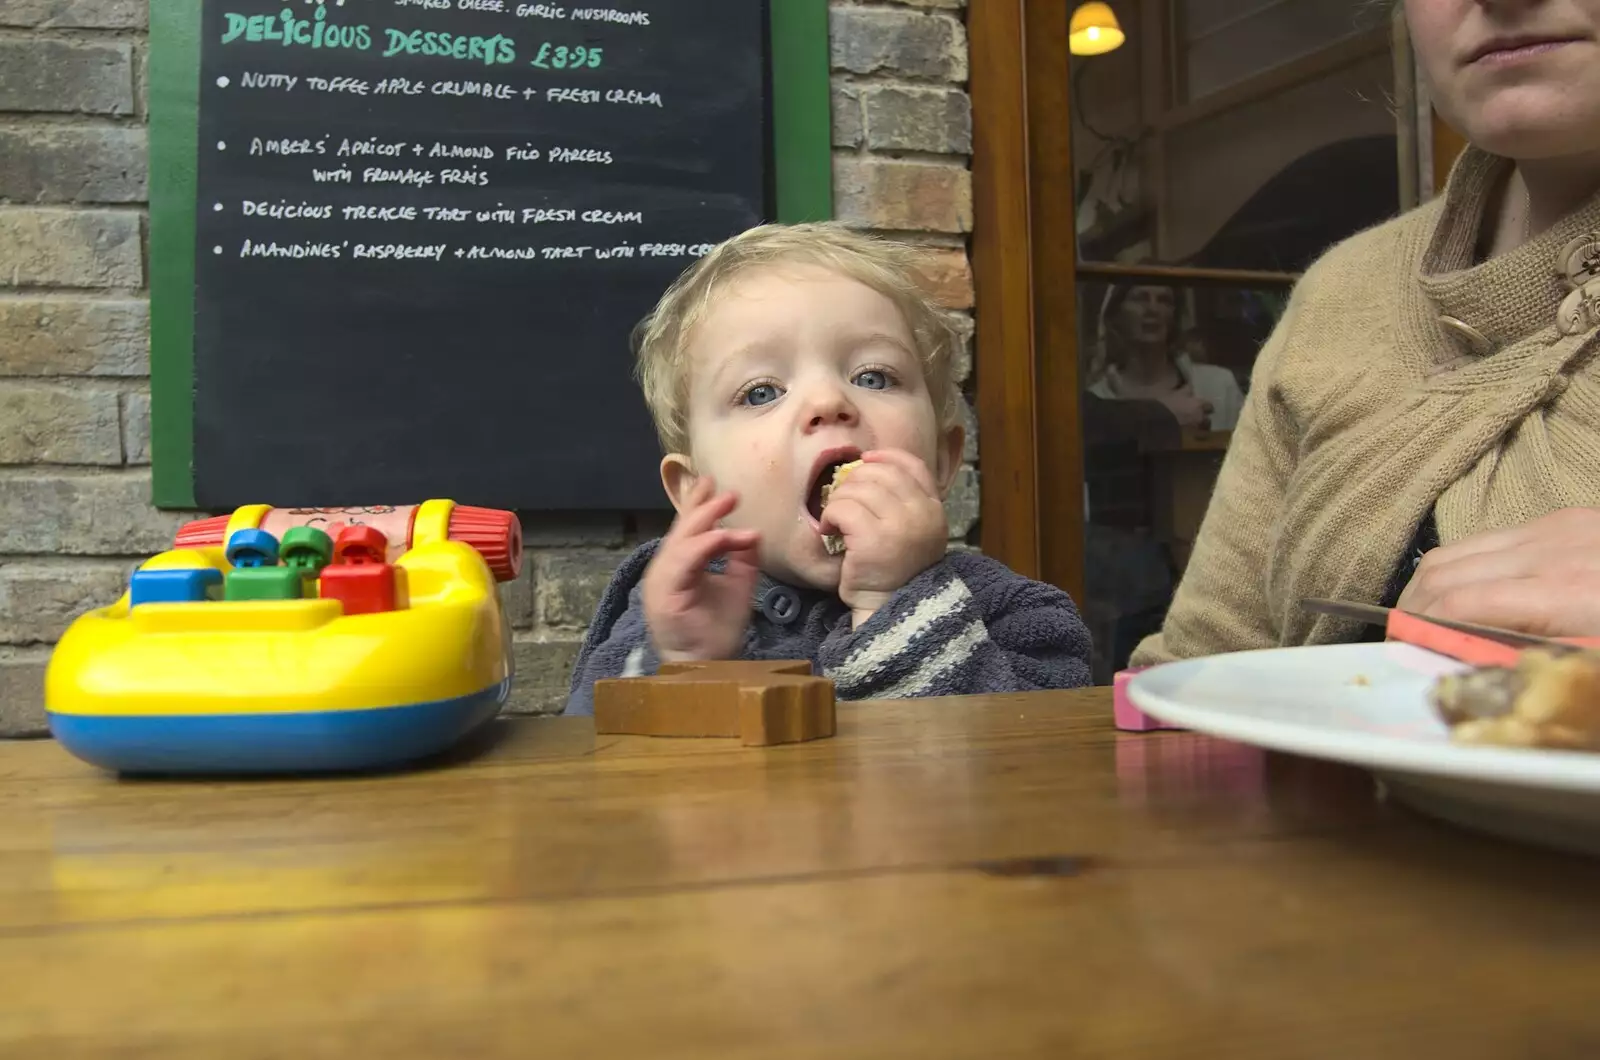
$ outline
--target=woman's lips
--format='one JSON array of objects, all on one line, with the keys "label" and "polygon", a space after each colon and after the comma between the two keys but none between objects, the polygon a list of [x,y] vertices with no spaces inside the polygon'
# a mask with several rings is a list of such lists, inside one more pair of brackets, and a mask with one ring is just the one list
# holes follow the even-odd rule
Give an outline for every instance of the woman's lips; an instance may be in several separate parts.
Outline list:
[{"label": "woman's lips", "polygon": [[1494,43],[1477,53],[1470,61],[1470,65],[1507,65],[1539,57],[1576,42],[1572,39],[1544,39],[1514,42]]}]

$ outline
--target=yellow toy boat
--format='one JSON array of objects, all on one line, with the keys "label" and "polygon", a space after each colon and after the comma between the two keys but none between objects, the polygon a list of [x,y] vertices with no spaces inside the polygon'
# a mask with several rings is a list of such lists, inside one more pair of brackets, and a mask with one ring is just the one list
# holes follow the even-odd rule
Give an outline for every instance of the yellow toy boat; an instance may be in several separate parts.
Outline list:
[{"label": "yellow toy boat", "polygon": [[[402,550],[389,563],[392,538],[358,521],[337,526],[337,535],[303,523],[276,536],[258,527],[267,508],[240,509],[229,523],[226,546],[202,545],[165,551],[142,564],[119,601],[78,618],[57,644],[47,669],[45,699],[52,732],[69,751],[88,762],[126,773],[202,773],[348,771],[396,765],[442,751],[500,711],[512,680],[509,629],[501,613],[494,575],[480,550],[448,534],[450,501],[431,501],[417,508]],[[513,576],[520,561],[520,530],[500,563]]]}]

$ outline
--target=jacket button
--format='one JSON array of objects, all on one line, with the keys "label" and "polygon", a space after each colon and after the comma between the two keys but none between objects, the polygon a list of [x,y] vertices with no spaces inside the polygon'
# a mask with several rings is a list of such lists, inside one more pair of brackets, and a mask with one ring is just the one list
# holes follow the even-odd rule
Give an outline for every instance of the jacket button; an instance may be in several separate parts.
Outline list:
[{"label": "jacket button", "polygon": [[761,603],[762,614],[773,622],[782,625],[792,624],[799,616],[800,609],[798,596],[793,591],[781,586],[777,586],[768,590]]}]

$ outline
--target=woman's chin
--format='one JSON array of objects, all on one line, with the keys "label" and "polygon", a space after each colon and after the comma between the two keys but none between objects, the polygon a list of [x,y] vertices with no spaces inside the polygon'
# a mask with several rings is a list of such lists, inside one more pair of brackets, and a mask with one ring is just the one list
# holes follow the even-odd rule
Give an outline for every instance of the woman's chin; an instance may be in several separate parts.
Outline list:
[{"label": "woman's chin", "polygon": [[1501,90],[1474,113],[1463,131],[1476,146],[1488,153],[1521,161],[1547,160],[1600,152],[1600,105],[1581,97],[1577,99],[1557,93],[1552,86],[1524,85]]}]

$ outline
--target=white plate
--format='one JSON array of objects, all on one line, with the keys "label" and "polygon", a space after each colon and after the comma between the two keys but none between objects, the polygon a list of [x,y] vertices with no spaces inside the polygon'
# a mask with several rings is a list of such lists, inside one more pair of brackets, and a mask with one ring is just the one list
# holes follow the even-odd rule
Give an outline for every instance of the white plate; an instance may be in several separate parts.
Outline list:
[{"label": "white plate", "polygon": [[1134,676],[1127,693],[1140,710],[1171,724],[1234,741],[1368,768],[1385,781],[1391,794],[1418,810],[1465,827],[1550,846],[1600,855],[1600,753],[1484,748],[1455,745],[1427,701],[1426,692],[1437,676],[1466,669],[1463,664],[1405,644],[1369,643],[1245,652],[1167,664]]}]

